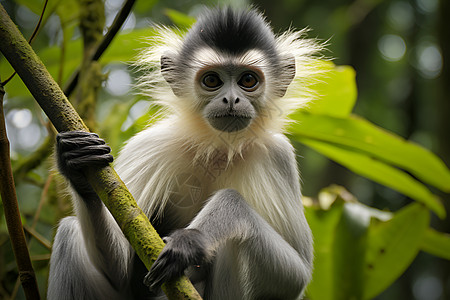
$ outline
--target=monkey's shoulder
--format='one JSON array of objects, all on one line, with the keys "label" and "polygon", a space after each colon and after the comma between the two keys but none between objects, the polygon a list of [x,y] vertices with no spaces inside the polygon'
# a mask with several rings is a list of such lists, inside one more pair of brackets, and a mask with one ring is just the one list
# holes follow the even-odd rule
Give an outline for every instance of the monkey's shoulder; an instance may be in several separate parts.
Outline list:
[{"label": "monkey's shoulder", "polygon": [[296,165],[295,160],[295,150],[287,137],[284,134],[278,133],[274,134],[270,137],[270,141],[265,143],[265,147],[267,148],[267,159],[278,169],[288,170],[294,165]]}]

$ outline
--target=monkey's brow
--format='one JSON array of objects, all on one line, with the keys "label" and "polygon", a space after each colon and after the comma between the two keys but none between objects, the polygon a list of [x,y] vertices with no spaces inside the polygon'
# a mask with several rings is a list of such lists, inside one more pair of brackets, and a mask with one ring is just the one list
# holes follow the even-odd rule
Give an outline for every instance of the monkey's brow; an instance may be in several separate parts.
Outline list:
[{"label": "monkey's brow", "polygon": [[240,55],[231,55],[228,53],[223,53],[212,48],[205,47],[196,51],[194,55],[194,60],[191,61],[191,63],[201,66],[222,65],[232,64],[233,65],[260,65],[258,66],[266,65],[266,63],[269,58],[261,50],[257,49],[253,49],[246,52]]},{"label": "monkey's brow", "polygon": [[196,76],[196,80],[199,80],[203,75],[209,71],[212,71],[220,69],[226,73],[232,74],[238,72],[252,71],[257,74],[260,79],[260,80],[264,80],[265,76],[263,71],[260,67],[252,65],[240,64],[229,63],[227,64],[218,64],[206,65],[198,70]]}]

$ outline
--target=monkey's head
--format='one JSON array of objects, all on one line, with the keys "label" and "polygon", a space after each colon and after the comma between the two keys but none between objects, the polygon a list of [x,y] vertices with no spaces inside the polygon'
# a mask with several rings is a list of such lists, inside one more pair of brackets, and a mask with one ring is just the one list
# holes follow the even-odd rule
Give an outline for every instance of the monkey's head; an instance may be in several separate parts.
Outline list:
[{"label": "monkey's head", "polygon": [[228,8],[211,10],[199,18],[198,22],[192,27],[184,39],[180,51],[163,54],[161,58],[161,72],[175,94],[183,101],[187,93],[193,93],[190,98],[195,99],[197,108],[201,111],[202,115],[212,127],[220,131],[231,132],[242,130],[247,127],[263,111],[267,100],[276,97],[282,97],[295,75],[295,60],[293,56],[286,57],[277,52],[275,36],[263,17],[254,10],[236,11]]},{"label": "monkey's head", "polygon": [[142,55],[138,63],[140,68],[146,72],[141,81],[141,85],[157,103],[177,114],[184,120],[194,120],[197,129],[202,127],[198,121],[202,122],[205,130],[230,133],[243,131],[258,126],[265,131],[278,132],[286,122],[288,114],[305,102],[298,94],[286,93],[292,81],[296,81],[295,86],[300,86],[316,72],[314,56],[321,47],[313,40],[300,38],[305,31],[288,31],[278,35],[274,34],[268,23],[260,13],[253,9],[243,10],[234,10],[226,7],[206,10],[185,36],[170,28],[158,28],[157,44],[149,47]]}]

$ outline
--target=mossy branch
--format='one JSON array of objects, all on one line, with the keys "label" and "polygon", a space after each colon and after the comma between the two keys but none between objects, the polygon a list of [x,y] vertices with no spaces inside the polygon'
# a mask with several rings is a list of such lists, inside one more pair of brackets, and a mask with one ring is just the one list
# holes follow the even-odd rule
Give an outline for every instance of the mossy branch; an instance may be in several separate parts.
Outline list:
[{"label": "mossy branch", "polygon": [[[84,123],[65,96],[63,92],[48,72],[45,67],[24,38],[1,5],[0,7],[0,50],[21,78],[33,96],[47,115],[58,131],[88,130]],[[106,167],[101,169],[89,168],[85,174],[90,183],[114,217],[125,235],[146,267],[150,268],[164,246],[163,242],[124,184],[111,167]],[[202,299],[187,278],[184,276],[177,280],[163,284],[163,289],[170,299]]]}]

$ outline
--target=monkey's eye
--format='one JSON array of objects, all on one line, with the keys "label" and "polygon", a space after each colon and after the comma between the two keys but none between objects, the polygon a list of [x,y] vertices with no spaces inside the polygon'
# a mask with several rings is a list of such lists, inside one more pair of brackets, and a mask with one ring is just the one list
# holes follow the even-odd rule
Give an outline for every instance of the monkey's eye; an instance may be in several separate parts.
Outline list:
[{"label": "monkey's eye", "polygon": [[214,90],[219,88],[223,83],[218,75],[214,73],[207,73],[202,79],[202,84],[209,90]]},{"label": "monkey's eye", "polygon": [[239,86],[248,91],[252,91],[256,90],[257,87],[259,82],[257,76],[251,73],[244,73],[239,80],[238,83]]}]

